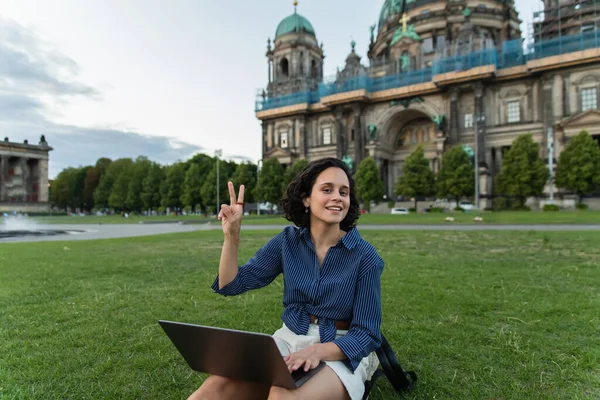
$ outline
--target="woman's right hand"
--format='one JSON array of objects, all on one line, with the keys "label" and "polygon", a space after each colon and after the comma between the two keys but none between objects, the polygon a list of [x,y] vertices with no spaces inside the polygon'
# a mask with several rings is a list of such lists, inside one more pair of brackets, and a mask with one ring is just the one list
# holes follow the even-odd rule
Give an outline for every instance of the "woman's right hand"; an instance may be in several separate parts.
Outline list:
[{"label": "woman's right hand", "polygon": [[233,184],[232,182],[228,182],[228,187],[230,195],[230,205],[222,204],[218,218],[222,223],[223,232],[225,236],[239,236],[241,226],[241,222],[244,211],[243,207],[245,186],[241,185],[239,189],[239,193],[236,201],[236,196]]}]

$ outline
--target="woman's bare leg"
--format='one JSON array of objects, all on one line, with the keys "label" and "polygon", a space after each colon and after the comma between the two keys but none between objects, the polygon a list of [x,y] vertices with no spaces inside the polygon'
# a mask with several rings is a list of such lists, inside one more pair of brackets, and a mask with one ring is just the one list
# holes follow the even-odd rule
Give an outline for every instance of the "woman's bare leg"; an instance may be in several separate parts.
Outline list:
[{"label": "woman's bare leg", "polygon": [[233,380],[228,378],[213,375],[206,379],[199,389],[190,396],[188,400],[250,400],[263,400],[267,399],[269,391],[269,387],[261,384]]},{"label": "woman's bare leg", "polygon": [[268,400],[289,400],[300,399],[323,400],[349,400],[350,398],[344,386],[338,376],[331,368],[327,366],[320,371],[297,390],[291,391],[278,387],[272,387],[269,393]]}]

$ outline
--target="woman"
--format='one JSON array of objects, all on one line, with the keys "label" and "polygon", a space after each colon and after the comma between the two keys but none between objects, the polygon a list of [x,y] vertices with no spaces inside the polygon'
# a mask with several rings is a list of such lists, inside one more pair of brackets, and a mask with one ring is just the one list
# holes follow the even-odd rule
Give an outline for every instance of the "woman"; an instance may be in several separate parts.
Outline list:
[{"label": "woman", "polygon": [[222,205],[219,216],[224,234],[224,241],[218,275],[213,285],[215,291],[223,295],[235,295],[268,285],[282,272],[284,276],[283,327],[273,335],[290,371],[314,369],[322,361],[327,364],[307,382],[295,391],[212,376],[191,396],[190,400],[209,399],[361,399],[364,392],[364,383],[373,371],[374,352],[380,345],[381,304],[380,299],[380,278],[384,263],[373,247],[361,238],[355,226],[360,213],[353,180],[347,166],[339,159],[327,158],[312,162],[291,182],[281,203],[286,218],[298,227],[287,227],[264,246],[244,265],[238,268],[237,254],[240,241],[240,228],[243,211],[244,186],[240,187],[237,202],[232,182],[229,183],[230,205]]}]

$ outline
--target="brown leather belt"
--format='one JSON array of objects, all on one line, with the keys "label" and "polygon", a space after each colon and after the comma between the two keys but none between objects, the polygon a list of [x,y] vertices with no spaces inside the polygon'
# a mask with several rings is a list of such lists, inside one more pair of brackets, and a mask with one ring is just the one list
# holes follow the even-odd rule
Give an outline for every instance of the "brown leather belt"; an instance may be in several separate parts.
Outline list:
[{"label": "brown leather belt", "polygon": [[[334,322],[335,324],[336,330],[348,330],[350,326],[350,321],[335,320]],[[319,325],[319,318],[313,315],[310,315],[310,323]]]}]

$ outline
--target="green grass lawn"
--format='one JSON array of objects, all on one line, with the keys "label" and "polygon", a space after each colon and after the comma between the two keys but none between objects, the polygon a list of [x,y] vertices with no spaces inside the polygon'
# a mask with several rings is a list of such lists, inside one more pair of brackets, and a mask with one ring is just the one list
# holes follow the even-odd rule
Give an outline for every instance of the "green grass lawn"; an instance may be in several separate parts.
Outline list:
[{"label": "green grass lawn", "polygon": [[[447,224],[444,219],[450,215],[455,218],[454,224],[474,224],[474,216],[483,216],[483,224],[600,224],[600,211],[572,211],[550,212],[507,212],[452,213],[415,214],[405,215],[375,214],[368,214],[361,216],[359,222],[363,224]],[[72,224],[94,224],[98,223],[111,224],[139,223],[149,221],[184,221],[217,222],[216,218],[206,218],[195,216],[165,216],[147,217],[133,216],[126,218],[119,216],[90,216],[80,217],[57,216],[53,217],[34,218],[37,221],[43,223]],[[285,224],[289,223],[281,216],[254,216],[246,216],[243,221],[248,224],[258,225],[265,224]]]},{"label": "green grass lawn", "polygon": [[[376,246],[387,264],[382,279],[383,331],[395,349],[403,366],[419,373],[418,387],[405,399],[598,399],[600,395],[600,341],[600,233],[470,232],[364,232],[364,237]],[[282,281],[280,277],[267,288],[240,296],[226,298],[213,294],[209,288],[216,274],[223,234],[205,231],[186,234],[86,242],[54,242],[0,245],[0,399],[182,399],[200,385],[204,377],[191,371],[156,322],[165,319],[270,333],[281,326]],[[249,258],[275,232],[244,232],[240,259]],[[370,399],[394,399],[388,382],[378,382]]]}]

